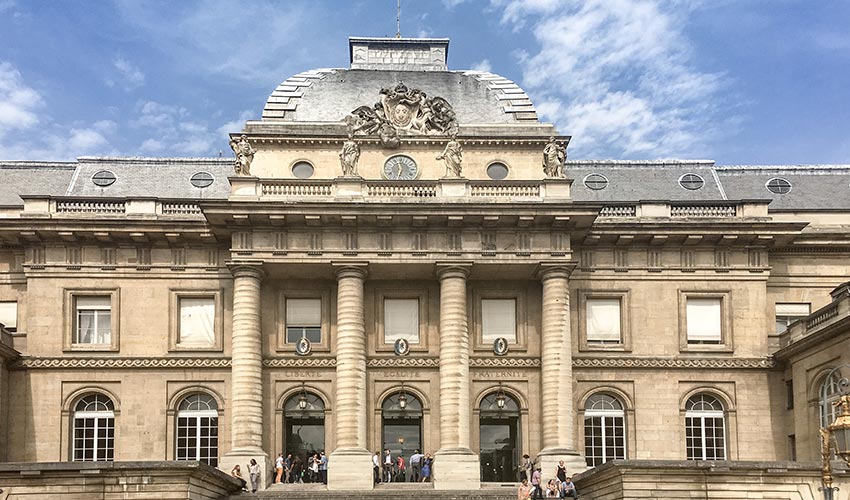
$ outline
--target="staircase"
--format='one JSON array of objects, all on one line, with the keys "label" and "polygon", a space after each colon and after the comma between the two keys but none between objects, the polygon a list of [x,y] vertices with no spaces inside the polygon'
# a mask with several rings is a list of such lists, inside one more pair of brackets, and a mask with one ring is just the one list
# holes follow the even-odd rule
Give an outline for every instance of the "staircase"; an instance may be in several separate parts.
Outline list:
[{"label": "staircase", "polygon": [[398,483],[377,484],[373,491],[328,491],[324,485],[318,484],[273,484],[266,490],[255,494],[245,493],[230,496],[225,500],[273,500],[277,499],[296,500],[393,500],[398,499],[415,500],[515,500],[517,485],[509,483],[502,484],[494,483],[489,483],[482,485],[481,489],[460,491],[434,490],[433,483]]}]

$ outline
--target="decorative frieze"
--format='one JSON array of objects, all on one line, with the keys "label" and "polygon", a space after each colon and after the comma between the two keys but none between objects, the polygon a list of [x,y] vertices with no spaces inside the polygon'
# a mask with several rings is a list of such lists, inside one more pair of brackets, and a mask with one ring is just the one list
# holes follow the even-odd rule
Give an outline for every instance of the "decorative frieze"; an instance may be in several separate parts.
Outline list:
[{"label": "decorative frieze", "polygon": [[333,358],[303,357],[297,358],[265,358],[262,363],[264,368],[334,368],[336,365],[336,360]]},{"label": "decorative frieze", "polygon": [[501,357],[478,357],[474,358],[470,358],[470,368],[502,368],[506,367],[515,368],[539,368],[541,364],[540,358],[538,357],[519,358]]},{"label": "decorative frieze", "polygon": [[96,357],[87,358],[79,357],[49,357],[25,356],[12,365],[11,369],[126,369],[149,368],[155,369],[166,368],[182,369],[205,368],[229,368],[231,364],[230,358],[166,358],[162,357],[156,358]]},{"label": "decorative frieze", "polygon": [[652,357],[630,358],[591,358],[585,357],[583,358],[573,358],[573,368],[626,368],[701,369],[721,368],[736,369],[771,369],[778,366],[772,357],[756,358],[668,358]]},{"label": "decorative frieze", "polygon": [[439,365],[439,358],[421,358],[399,357],[394,357],[392,358],[372,358],[367,361],[367,368],[437,368]]}]

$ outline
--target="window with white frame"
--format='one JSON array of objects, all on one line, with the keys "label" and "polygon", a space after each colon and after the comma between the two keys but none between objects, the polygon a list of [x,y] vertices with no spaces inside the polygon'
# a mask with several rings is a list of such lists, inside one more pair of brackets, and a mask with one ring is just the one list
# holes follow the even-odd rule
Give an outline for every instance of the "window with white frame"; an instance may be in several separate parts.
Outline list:
[{"label": "window with white frame", "polygon": [[111,343],[111,296],[75,296],[75,303],[74,334],[73,343],[96,345]]},{"label": "window with white frame", "polygon": [[182,347],[210,347],[216,344],[215,332],[215,299],[211,297],[178,297],[179,309],[179,320],[178,345]]},{"label": "window with white frame", "polygon": [[398,339],[405,339],[411,344],[418,344],[420,340],[419,305],[419,299],[394,299],[386,298],[384,301],[384,342],[388,344],[392,344]]},{"label": "window with white frame", "polygon": [[73,422],[73,448],[72,453],[73,461],[112,461],[114,454],[114,432],[115,426],[114,405],[111,399],[102,394],[94,393],[81,398],[74,407]]},{"label": "window with white frame", "polygon": [[491,343],[499,338],[504,338],[510,343],[517,343],[516,312],[516,299],[511,298],[507,299],[481,299],[481,311],[482,341],[485,343]]},{"label": "window with white frame", "polygon": [[17,327],[17,302],[13,301],[0,301],[0,324],[4,325],[7,330],[11,331],[15,331]]},{"label": "window with white frame", "polygon": [[181,401],[178,407],[176,433],[176,446],[175,459],[180,460],[200,461],[214,467],[218,466],[218,409],[214,398],[207,394],[197,393],[188,396]]},{"label": "window with white frame", "polygon": [[688,399],[686,404],[685,423],[687,460],[726,460],[725,413],[724,408],[717,398],[708,394],[698,394]]},{"label": "window with white frame", "polygon": [[776,333],[781,333],[785,331],[791,323],[799,319],[809,316],[811,312],[811,305],[808,303],[781,303],[777,302],[775,305],[775,315]]},{"label": "window with white frame", "polygon": [[722,298],[687,297],[686,307],[687,342],[690,344],[720,344],[722,341]]},{"label": "window with white frame", "polygon": [[312,343],[320,343],[322,339],[322,300],[319,298],[286,298],[286,343],[296,343],[302,338],[306,338]]},{"label": "window with white frame", "polygon": [[585,302],[586,334],[587,343],[605,344],[622,343],[621,320],[621,302],[620,298],[594,298],[588,297]]},{"label": "window with white frame", "polygon": [[585,404],[584,425],[586,462],[589,467],[598,466],[610,460],[626,458],[625,429],[625,415],[622,403],[617,399],[607,394],[600,393],[590,396]]},{"label": "window with white frame", "polygon": [[838,410],[835,404],[841,396],[840,378],[840,373],[834,373],[827,378],[825,377],[823,381],[818,387],[819,391],[817,396],[819,400],[819,415],[821,428],[825,428],[833,423],[838,415]]}]

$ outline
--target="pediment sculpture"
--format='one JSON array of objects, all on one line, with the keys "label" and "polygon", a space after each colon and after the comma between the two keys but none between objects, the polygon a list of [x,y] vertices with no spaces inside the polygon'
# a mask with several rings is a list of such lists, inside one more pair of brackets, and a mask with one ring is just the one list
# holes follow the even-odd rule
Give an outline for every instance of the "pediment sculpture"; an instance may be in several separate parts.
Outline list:
[{"label": "pediment sculpture", "polygon": [[458,124],[452,106],[442,97],[429,97],[421,90],[407,87],[402,81],[394,87],[380,89],[380,101],[371,106],[361,106],[352,111],[345,121],[352,133],[360,135],[377,135],[385,147],[396,147],[400,144],[399,135],[407,135],[450,136],[458,132]]}]

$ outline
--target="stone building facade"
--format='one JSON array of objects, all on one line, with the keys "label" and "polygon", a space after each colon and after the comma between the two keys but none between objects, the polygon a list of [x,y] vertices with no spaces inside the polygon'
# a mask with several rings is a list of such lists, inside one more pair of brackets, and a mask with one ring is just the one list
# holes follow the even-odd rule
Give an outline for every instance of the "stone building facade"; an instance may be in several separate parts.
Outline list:
[{"label": "stone building facade", "polygon": [[[385,449],[408,457],[416,448],[435,455],[434,487],[465,490],[481,482],[513,481],[523,453],[531,455],[548,474],[563,459],[574,472],[612,460],[819,460],[817,397],[828,369],[846,362],[846,293],[833,303],[830,292],[850,277],[848,233],[850,166],[719,166],[710,161],[565,161],[569,138],[539,120],[531,100],[515,83],[492,73],[447,70],[448,39],[350,39],[351,68],[310,70],[285,80],[269,98],[260,118],[231,135],[235,160],[198,158],[81,158],[72,163],[4,162],[0,165],[0,323],[5,324],[0,345],[0,462],[62,462],[78,460],[201,460],[225,470],[254,458],[268,471],[277,453],[329,452],[329,488],[372,488],[372,453]],[[802,327],[822,307],[844,310],[811,327],[830,324],[830,336]]]}]

